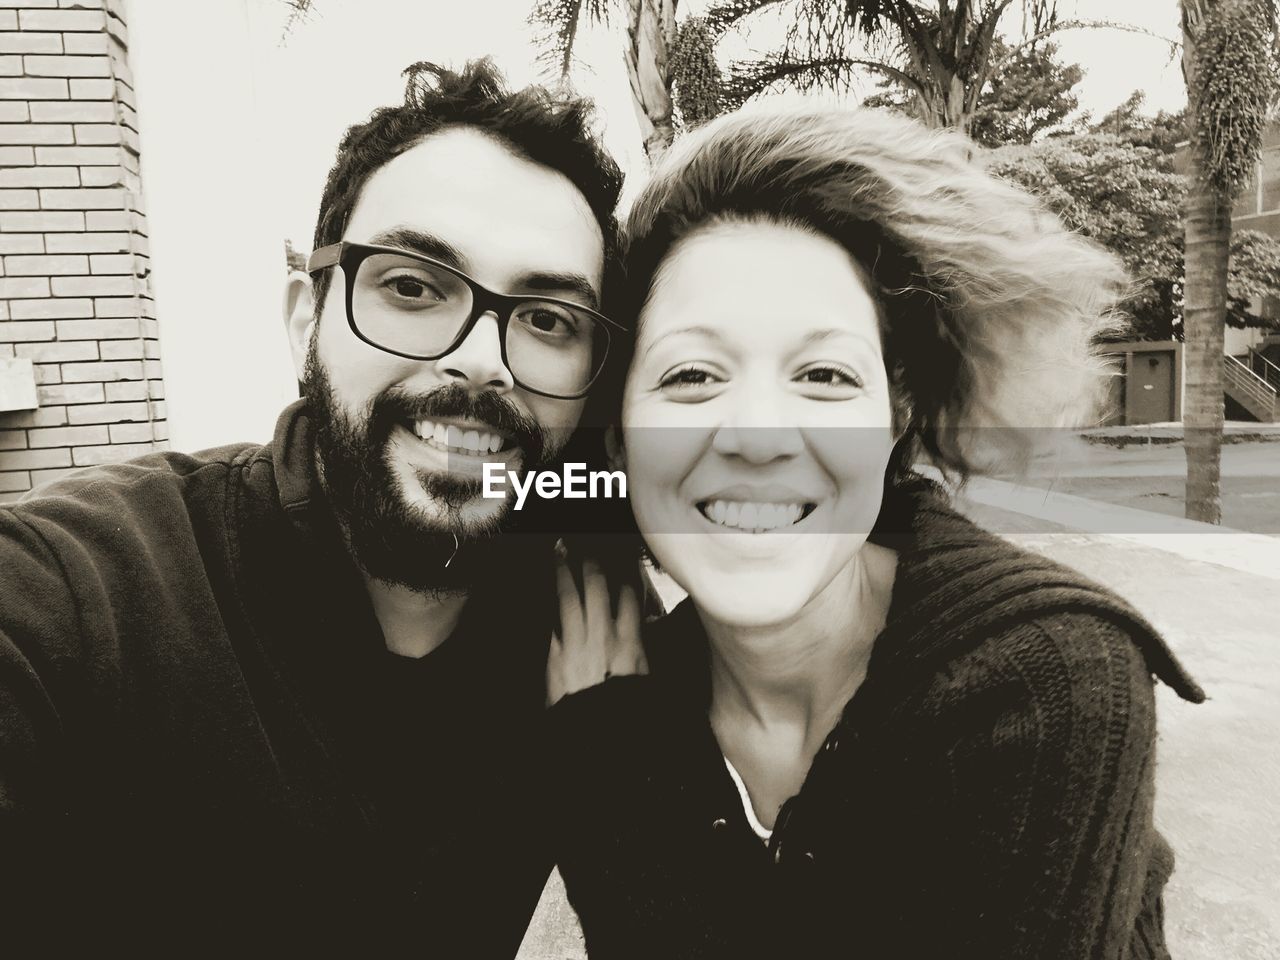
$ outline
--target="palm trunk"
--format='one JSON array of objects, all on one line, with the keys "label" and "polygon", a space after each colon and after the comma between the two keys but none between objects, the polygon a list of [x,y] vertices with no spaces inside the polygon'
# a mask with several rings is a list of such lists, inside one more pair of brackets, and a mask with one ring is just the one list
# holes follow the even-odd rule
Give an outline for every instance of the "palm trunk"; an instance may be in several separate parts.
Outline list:
[{"label": "palm trunk", "polygon": [[[1183,421],[1187,474],[1185,494],[1185,517],[1216,524],[1221,522],[1220,465],[1224,410],[1224,334],[1227,292],[1228,262],[1231,236],[1230,199],[1209,180],[1194,142],[1189,150],[1189,187],[1185,208],[1184,352],[1185,378]],[[1195,39],[1184,32],[1184,72],[1189,79],[1195,77]],[[1193,112],[1190,126],[1194,131],[1197,119]]]},{"label": "palm trunk", "polygon": [[677,0],[627,0],[627,45],[625,59],[634,103],[646,154],[651,164],[656,164],[675,139],[670,58],[676,35],[675,19]]}]

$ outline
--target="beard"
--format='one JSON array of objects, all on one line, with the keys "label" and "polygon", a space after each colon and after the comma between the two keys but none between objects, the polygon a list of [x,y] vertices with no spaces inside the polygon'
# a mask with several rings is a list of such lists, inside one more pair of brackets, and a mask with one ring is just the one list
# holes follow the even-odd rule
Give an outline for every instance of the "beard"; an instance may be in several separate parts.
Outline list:
[{"label": "beard", "polygon": [[542,469],[564,444],[553,444],[539,424],[492,390],[476,394],[457,384],[443,386],[424,394],[411,395],[394,386],[371,399],[360,418],[349,415],[338,403],[313,339],[307,357],[302,388],[315,430],[315,448],[321,486],[357,565],[369,577],[424,593],[451,594],[467,592],[482,578],[493,578],[498,563],[513,560],[513,554],[546,549],[546,537],[512,536],[530,525],[529,511],[513,512],[509,505],[481,520],[463,515],[463,508],[482,496],[482,479],[416,469],[416,481],[442,511],[434,516],[409,502],[392,465],[391,440],[394,429],[420,419],[454,418],[486,423],[512,440],[522,453],[522,471]]}]

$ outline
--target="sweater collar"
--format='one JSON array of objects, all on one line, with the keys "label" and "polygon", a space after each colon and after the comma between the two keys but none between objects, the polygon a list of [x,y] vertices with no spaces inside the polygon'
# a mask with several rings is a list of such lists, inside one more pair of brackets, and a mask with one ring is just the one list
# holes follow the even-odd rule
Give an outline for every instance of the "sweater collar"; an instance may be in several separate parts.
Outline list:
[{"label": "sweater collar", "polygon": [[981,528],[953,509],[949,495],[940,485],[922,477],[914,476],[889,488],[875,535],[899,551],[899,567],[887,627],[872,657],[879,655],[881,669],[901,669],[908,660],[917,668],[925,664],[937,664],[963,651],[967,637],[984,637],[1002,625],[1059,612],[1080,612],[1106,618],[1125,630],[1142,653],[1152,673],[1187,701],[1202,702],[1205,696],[1151,624],[1126,601],[1063,564],[1017,547]]},{"label": "sweater collar", "polygon": [[[1188,701],[1201,702],[1205,695],[1147,620],[1125,601],[1062,564],[1016,547],[982,529],[955,511],[945,489],[931,480],[915,475],[886,488],[882,511],[870,538],[898,552],[898,565],[886,626],[875,642],[867,674],[880,681],[911,677],[939,668],[1003,625],[1053,613],[1073,611],[1105,617],[1125,629],[1143,654],[1152,673]],[[671,662],[670,675],[685,672],[689,693],[705,701],[708,676],[705,634],[692,603],[686,599],[670,616],[669,629],[658,630],[658,637],[671,635],[675,643],[659,641],[650,659]],[[702,638],[700,644],[688,644],[690,635]]]}]

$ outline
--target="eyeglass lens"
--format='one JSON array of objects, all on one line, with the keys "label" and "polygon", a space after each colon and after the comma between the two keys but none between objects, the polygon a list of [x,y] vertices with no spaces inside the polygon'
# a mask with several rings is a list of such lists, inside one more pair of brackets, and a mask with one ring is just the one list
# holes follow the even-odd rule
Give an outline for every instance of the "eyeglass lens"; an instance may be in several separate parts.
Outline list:
[{"label": "eyeglass lens", "polygon": [[[471,316],[474,300],[470,286],[452,272],[412,258],[389,254],[372,254],[361,262],[352,285],[352,320],[362,335],[377,345],[401,353],[426,358],[437,357],[449,349]],[[588,313],[555,303],[531,298],[516,305],[506,326],[505,348],[512,375],[526,387],[554,395],[572,396],[583,392],[600,370],[609,335]]]}]

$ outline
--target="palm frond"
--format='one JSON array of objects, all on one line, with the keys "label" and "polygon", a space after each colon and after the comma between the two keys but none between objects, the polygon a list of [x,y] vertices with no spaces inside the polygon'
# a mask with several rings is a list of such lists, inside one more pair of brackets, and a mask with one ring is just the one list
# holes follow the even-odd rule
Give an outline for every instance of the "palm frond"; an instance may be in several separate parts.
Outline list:
[{"label": "palm frond", "polygon": [[755,14],[771,7],[780,6],[789,0],[721,0],[706,11],[703,17],[708,27],[717,39],[738,26],[745,20]]},{"label": "palm frond", "polygon": [[534,42],[542,49],[537,60],[546,68],[562,78],[567,77],[572,66],[574,50],[580,29],[586,23],[608,22],[611,4],[609,0],[538,0],[528,17],[528,22],[541,31]]},{"label": "palm frond", "polygon": [[877,60],[839,55],[809,58],[792,57],[782,52],[776,52],[756,60],[737,61],[730,65],[722,87],[722,105],[725,110],[735,109],[753,97],[773,89],[788,88],[803,92],[817,88],[842,93],[848,91],[859,76],[859,69],[869,70],[883,74],[909,92],[919,92],[921,86],[917,80],[894,65]]}]

